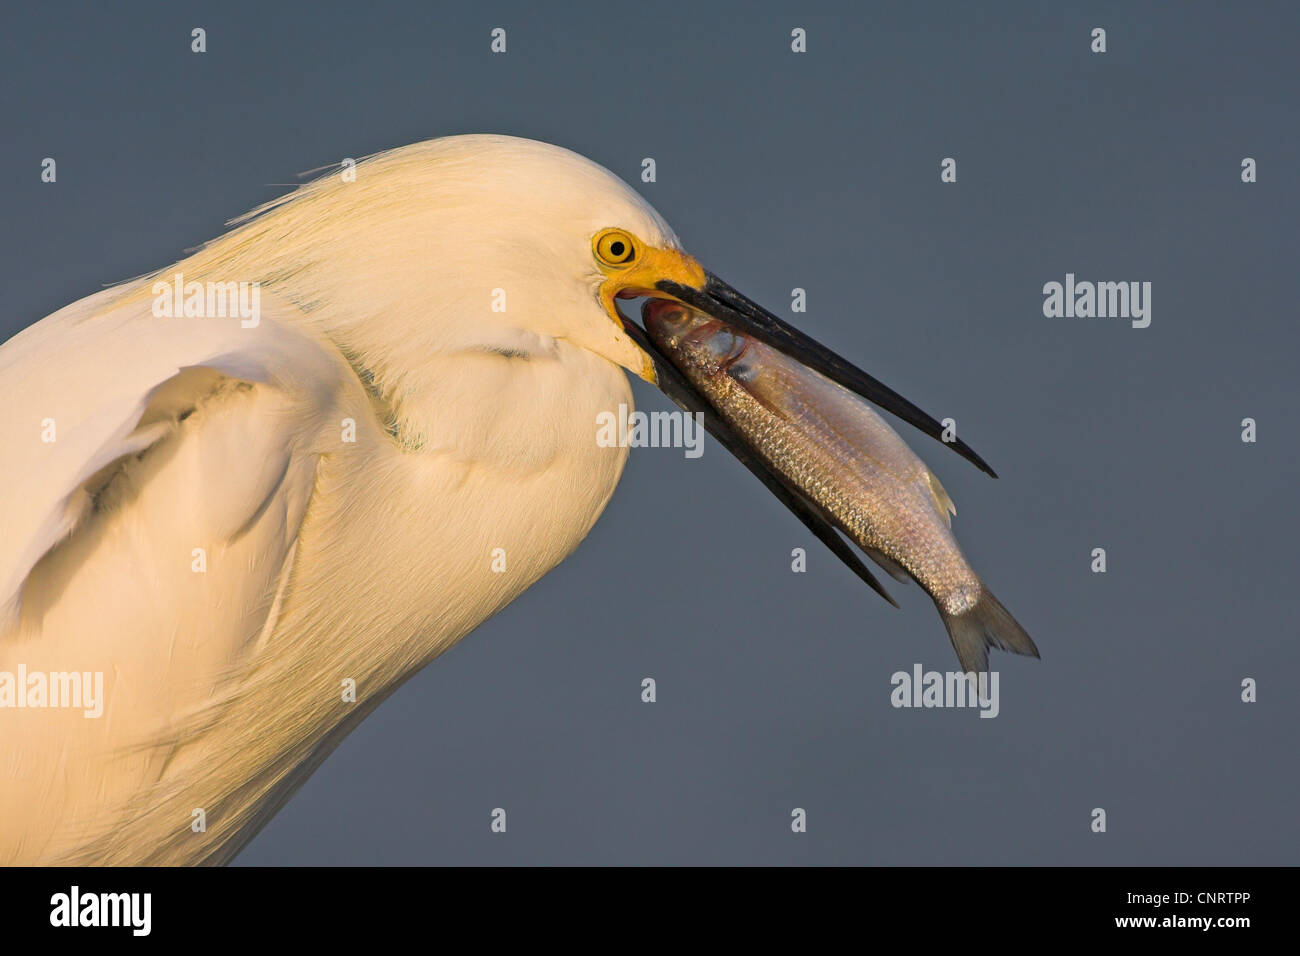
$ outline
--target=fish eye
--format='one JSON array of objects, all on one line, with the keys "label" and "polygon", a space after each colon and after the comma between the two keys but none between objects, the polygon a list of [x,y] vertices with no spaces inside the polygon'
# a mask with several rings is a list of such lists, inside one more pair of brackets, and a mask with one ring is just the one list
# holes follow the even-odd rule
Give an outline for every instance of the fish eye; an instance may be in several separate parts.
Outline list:
[{"label": "fish eye", "polygon": [[593,242],[594,253],[599,262],[607,266],[624,266],[635,260],[636,250],[634,241],[630,235],[618,229],[609,229],[598,233]]}]

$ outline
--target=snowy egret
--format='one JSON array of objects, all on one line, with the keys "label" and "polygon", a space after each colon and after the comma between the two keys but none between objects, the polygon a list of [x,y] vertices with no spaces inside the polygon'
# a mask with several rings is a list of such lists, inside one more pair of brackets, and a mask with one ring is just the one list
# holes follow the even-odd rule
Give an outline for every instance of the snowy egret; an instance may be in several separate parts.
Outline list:
[{"label": "snowy egret", "polygon": [[[700,402],[618,309],[619,298],[671,297],[729,322],[937,437],[941,426],[910,403],[733,290],[686,253],[665,221],[624,183],[594,163],[555,146],[501,136],[455,136],[371,156],[350,176],[328,175],[235,221],[231,231],[170,268],[82,299],[29,327],[1,349],[0,646],[0,863],[130,864],[227,862],[268,820],[352,728],[409,677],[530,586],[578,545],[608,502],[624,465],[627,447],[594,441],[596,417],[632,400],[624,368],[661,386],[682,404]],[[811,506],[767,472],[715,418],[718,435],[847,562],[858,561]],[[988,469],[959,441],[949,446]]]}]

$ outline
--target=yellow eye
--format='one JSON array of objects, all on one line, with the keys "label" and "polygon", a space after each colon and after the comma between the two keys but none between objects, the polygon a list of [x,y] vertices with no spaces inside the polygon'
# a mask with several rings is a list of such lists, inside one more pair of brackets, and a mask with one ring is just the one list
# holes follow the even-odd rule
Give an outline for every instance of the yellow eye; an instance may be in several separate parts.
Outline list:
[{"label": "yellow eye", "polygon": [[615,229],[609,229],[597,234],[593,242],[594,255],[605,266],[623,266],[632,262],[636,254],[635,242],[628,233]]}]

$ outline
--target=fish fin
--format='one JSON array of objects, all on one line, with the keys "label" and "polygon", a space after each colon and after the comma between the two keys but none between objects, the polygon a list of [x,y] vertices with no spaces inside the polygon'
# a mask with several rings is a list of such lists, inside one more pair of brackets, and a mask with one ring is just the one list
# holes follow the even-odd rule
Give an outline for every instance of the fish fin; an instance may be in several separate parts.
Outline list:
[{"label": "fish fin", "polygon": [[982,672],[988,670],[988,649],[992,647],[1018,654],[1040,658],[1039,651],[1030,637],[1012,616],[985,587],[979,600],[971,609],[960,615],[948,615],[940,605],[939,612],[947,629],[961,666],[964,672]]},{"label": "fish fin", "polygon": [[956,506],[933,472],[926,470],[926,476],[931,496],[939,513],[949,527],[951,527],[951,516],[956,515]]},{"label": "fish fin", "polygon": [[864,552],[877,564],[895,579],[906,584],[912,580],[909,574],[898,564],[879,550],[870,548],[863,548]]}]

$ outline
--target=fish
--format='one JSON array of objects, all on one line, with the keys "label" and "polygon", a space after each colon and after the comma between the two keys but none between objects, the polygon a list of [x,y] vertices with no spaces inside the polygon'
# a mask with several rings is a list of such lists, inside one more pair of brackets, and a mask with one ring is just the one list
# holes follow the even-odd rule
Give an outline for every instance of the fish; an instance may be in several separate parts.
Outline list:
[{"label": "fish", "polygon": [[962,552],[950,527],[957,508],[937,477],[878,413],[851,391],[761,341],[720,320],[669,299],[651,299],[642,308],[642,324],[650,344],[684,380],[664,390],[681,404],[702,396],[712,413],[706,424],[851,567],[896,608],[897,604],[868,570],[846,557],[847,546],[836,547],[820,530],[828,524],[849,538],[865,555],[899,581],[914,581],[933,599],[964,673],[987,672],[989,648],[1039,658],[1039,651],[1027,633],[984,584]]}]

